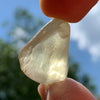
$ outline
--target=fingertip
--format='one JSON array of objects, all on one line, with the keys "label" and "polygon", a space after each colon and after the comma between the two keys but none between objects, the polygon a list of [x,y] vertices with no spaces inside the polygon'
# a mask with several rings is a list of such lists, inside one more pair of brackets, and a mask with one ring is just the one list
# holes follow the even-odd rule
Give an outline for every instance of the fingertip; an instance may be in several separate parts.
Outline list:
[{"label": "fingertip", "polygon": [[[69,90],[70,96],[71,99],[69,100],[92,100],[96,100],[93,94],[84,86],[80,83],[70,78],[67,79],[68,82],[67,86],[68,84],[68,88],[67,89]],[[75,99],[75,98],[76,98],[77,99]]]},{"label": "fingertip", "polygon": [[47,95],[47,91],[46,90],[45,85],[41,84],[38,86],[38,91],[42,99],[42,100],[46,100]]},{"label": "fingertip", "polygon": [[46,86],[41,84],[40,86],[39,84],[38,90],[40,95],[42,99],[43,100],[96,100],[95,98],[90,91],[81,84],[78,82],[70,78],[67,78],[63,81],[59,82],[49,85],[48,90]]}]

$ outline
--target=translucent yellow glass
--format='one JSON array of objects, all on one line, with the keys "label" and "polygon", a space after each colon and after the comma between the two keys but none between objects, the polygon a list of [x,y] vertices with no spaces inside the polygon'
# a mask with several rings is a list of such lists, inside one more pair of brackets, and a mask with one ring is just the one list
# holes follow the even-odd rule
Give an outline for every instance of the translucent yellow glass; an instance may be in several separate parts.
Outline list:
[{"label": "translucent yellow glass", "polygon": [[53,20],[49,22],[46,26],[41,29],[35,37],[30,41],[28,43],[22,50],[19,55],[19,58],[22,71],[30,78],[35,81],[41,83],[45,84],[49,84],[60,81],[64,80],[67,74],[68,70],[68,49],[69,45],[70,31],[70,27],[68,23],[62,20],[57,19],[53,19]]}]

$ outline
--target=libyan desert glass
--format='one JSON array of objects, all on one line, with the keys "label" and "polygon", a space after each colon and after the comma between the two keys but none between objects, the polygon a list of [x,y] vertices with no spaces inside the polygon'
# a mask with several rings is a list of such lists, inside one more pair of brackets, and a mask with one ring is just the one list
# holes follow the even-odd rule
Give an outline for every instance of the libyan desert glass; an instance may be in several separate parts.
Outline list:
[{"label": "libyan desert glass", "polygon": [[53,19],[53,20],[49,22],[46,26],[41,29],[35,37],[30,41],[28,43],[22,50],[19,55],[20,65],[21,65],[21,69],[28,77],[37,82],[45,84],[49,84],[60,81],[64,80],[67,74],[68,70],[68,49],[69,45],[70,31],[70,27],[68,23],[62,20],[57,19]]}]

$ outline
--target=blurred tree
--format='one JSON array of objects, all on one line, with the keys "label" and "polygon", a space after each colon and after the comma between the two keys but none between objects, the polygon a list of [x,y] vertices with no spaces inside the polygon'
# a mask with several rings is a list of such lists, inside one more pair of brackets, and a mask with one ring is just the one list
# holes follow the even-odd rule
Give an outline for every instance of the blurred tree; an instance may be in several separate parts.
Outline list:
[{"label": "blurred tree", "polygon": [[[38,83],[32,81],[24,75],[22,71],[21,72],[20,67],[18,59],[18,51],[19,51],[17,46],[21,46],[22,44],[18,42],[21,41],[25,44],[40,27],[43,26],[44,23],[40,20],[35,19],[27,10],[21,9],[17,9],[15,13],[15,20],[14,24],[13,24],[10,32],[9,33],[9,37],[8,37],[10,41],[5,42],[2,40],[0,40],[0,100],[30,100],[40,100],[40,97],[37,91],[37,89]],[[22,35],[19,34],[22,33]]]},{"label": "blurred tree", "polygon": [[19,64],[18,58],[17,55],[17,50],[13,48],[11,44],[7,43],[3,42],[5,41],[0,40],[0,100],[30,100],[28,99],[32,100],[32,99],[36,100],[40,100],[40,98],[37,92],[37,88],[38,84],[32,81],[23,74],[20,69]]},{"label": "blurred tree", "polygon": [[[15,19],[14,25],[13,23],[10,33],[9,31],[10,36],[7,38],[11,38],[11,41],[5,42],[2,40],[0,40],[0,100],[40,100],[40,97],[37,91],[37,89],[38,83],[35,82],[26,77],[20,69],[20,67],[18,59],[18,54],[19,48],[17,47],[21,47],[23,42],[24,45],[34,34],[35,36],[34,32],[35,34],[39,28],[44,25],[44,24],[45,23],[40,20],[35,19],[27,10],[23,9],[17,9],[15,13]],[[69,70],[68,77],[70,77],[76,80],[81,82],[82,83],[88,88],[92,91],[96,90],[95,89],[94,84],[93,86],[90,82],[90,78],[84,74],[81,78],[77,75],[79,71],[79,66],[77,63],[70,60],[70,65]]]}]

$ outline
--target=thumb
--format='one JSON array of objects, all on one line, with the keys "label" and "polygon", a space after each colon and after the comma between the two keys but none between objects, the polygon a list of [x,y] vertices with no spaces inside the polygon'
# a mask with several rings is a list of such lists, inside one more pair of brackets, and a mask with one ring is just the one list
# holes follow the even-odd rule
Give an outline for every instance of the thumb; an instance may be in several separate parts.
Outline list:
[{"label": "thumb", "polygon": [[83,86],[83,85],[76,81],[72,79],[68,78],[64,79],[66,80],[56,83],[53,84],[48,87],[44,85],[40,84],[38,88],[39,93],[42,99],[43,100],[96,100],[95,98],[90,91]]}]

